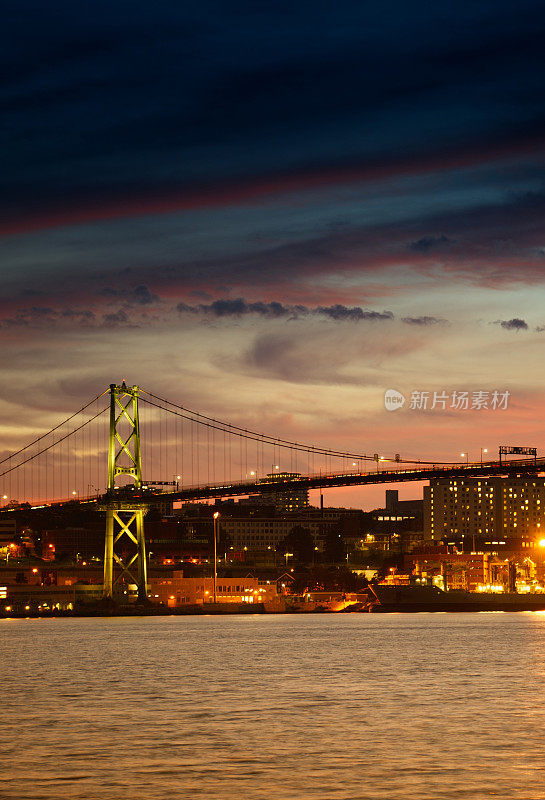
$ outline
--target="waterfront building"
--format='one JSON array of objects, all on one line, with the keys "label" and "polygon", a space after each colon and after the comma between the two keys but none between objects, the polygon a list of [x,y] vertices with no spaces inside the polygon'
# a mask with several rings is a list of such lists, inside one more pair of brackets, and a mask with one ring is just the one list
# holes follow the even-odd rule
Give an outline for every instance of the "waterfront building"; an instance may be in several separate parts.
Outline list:
[{"label": "waterfront building", "polygon": [[[170,607],[176,607],[186,605],[202,605],[214,602],[214,581],[212,577],[185,577],[182,570],[174,570],[170,576],[151,577],[148,586],[148,597],[154,603],[162,603]],[[216,602],[221,603],[259,603],[273,601],[277,596],[277,584],[273,581],[265,581],[261,582],[253,576],[239,577],[218,577],[216,583]]]}]

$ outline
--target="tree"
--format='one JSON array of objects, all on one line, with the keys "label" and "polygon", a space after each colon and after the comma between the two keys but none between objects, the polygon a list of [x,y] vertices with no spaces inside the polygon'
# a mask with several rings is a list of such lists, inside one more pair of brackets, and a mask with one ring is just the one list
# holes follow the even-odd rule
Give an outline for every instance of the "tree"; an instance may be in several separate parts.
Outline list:
[{"label": "tree", "polygon": [[345,545],[342,536],[338,531],[331,529],[327,534],[325,538],[325,549],[324,547],[325,560],[332,563],[339,563],[345,561],[346,556]]},{"label": "tree", "polygon": [[309,530],[298,525],[293,527],[289,533],[281,543],[278,548],[278,552],[282,555],[287,552],[292,553],[297,563],[308,564],[313,560],[314,550],[314,540]]}]

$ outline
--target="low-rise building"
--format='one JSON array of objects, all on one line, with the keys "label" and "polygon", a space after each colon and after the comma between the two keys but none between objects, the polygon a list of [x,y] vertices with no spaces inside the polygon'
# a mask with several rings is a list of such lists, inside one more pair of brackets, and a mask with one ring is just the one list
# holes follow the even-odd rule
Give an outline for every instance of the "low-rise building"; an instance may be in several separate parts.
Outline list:
[{"label": "low-rise building", "polygon": [[[214,602],[214,579],[210,577],[185,577],[182,570],[174,570],[171,576],[152,577],[149,582],[148,596],[151,601],[157,603],[162,603],[170,607],[176,607],[186,605],[202,605]],[[216,583],[216,603],[260,603],[272,600],[277,597],[277,587],[275,582],[260,582],[256,577],[218,577]]]}]

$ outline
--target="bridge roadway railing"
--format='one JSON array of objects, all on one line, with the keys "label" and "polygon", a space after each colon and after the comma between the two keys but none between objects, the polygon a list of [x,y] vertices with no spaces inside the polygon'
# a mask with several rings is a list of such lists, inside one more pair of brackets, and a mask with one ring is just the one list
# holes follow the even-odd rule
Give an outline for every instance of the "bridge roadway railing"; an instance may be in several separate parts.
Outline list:
[{"label": "bridge roadway railing", "polygon": [[[292,487],[306,490],[363,485],[375,485],[411,481],[428,481],[435,478],[505,476],[512,476],[545,473],[545,458],[489,462],[460,464],[431,464],[413,466],[408,469],[406,464],[401,464],[393,469],[379,468],[369,472],[347,471],[339,473],[320,473],[280,480],[276,478],[269,481],[265,478],[209,484],[201,484],[184,487],[172,492],[156,492],[149,490],[119,489],[115,496],[123,500],[129,499],[145,503],[157,498],[166,501],[187,501],[262,494]],[[102,502],[109,496],[95,494],[88,497],[61,499],[36,505],[25,506],[30,510],[75,504],[90,505]],[[0,509],[0,513],[17,510],[6,506]]]},{"label": "bridge roadway railing", "polygon": [[436,478],[492,476],[537,474],[545,471],[545,458],[498,462],[418,466],[408,469],[404,466],[393,469],[379,469],[367,472],[352,471],[326,474],[322,473],[281,480],[275,479],[268,481],[263,477],[256,481],[241,481],[184,487],[175,492],[161,493],[161,498],[181,501],[260,494],[278,491],[289,487],[307,489],[331,488],[344,486],[371,485],[410,481],[426,481]]}]

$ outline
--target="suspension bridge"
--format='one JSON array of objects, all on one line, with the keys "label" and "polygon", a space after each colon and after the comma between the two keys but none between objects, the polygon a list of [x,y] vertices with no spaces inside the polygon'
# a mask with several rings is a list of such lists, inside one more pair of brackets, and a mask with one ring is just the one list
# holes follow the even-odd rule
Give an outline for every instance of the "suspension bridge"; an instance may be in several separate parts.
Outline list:
[{"label": "suspension bridge", "polygon": [[144,517],[152,501],[183,502],[278,492],[279,487],[305,490],[411,481],[426,481],[437,477],[509,475],[545,472],[545,459],[536,457],[504,461],[497,461],[475,462],[433,462],[403,459],[398,454],[388,457],[375,453],[349,452],[296,442],[238,426],[195,411],[136,386],[123,384],[114,384],[51,429],[33,438],[27,445],[0,458],[0,483],[1,511],[6,513],[23,507],[28,510],[71,504],[94,504],[106,513],[104,573],[104,595],[110,599],[123,578],[136,584],[141,601],[146,598],[146,570]]}]

